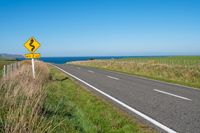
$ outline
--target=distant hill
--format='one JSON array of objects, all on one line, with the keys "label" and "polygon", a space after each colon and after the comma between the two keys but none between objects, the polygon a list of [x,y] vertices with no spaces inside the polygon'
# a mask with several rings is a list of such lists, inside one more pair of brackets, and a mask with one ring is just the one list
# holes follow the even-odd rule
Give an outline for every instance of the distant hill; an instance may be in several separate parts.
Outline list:
[{"label": "distant hill", "polygon": [[0,52],[0,58],[7,59],[12,59],[23,58],[23,56],[22,55],[14,54],[9,54],[3,53],[1,54]]}]

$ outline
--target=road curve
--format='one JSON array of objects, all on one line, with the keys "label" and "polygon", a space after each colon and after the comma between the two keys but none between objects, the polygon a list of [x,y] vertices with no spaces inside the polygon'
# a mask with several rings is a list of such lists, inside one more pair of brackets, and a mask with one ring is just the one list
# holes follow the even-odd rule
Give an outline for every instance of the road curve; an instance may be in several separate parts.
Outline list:
[{"label": "road curve", "polygon": [[187,87],[160,82],[146,79],[135,76],[132,76],[120,73],[97,69],[88,67],[84,67],[67,64],[54,64],[54,66],[77,80],[83,84],[89,89],[92,90],[98,94],[103,95],[107,99],[111,100],[114,104],[122,108],[128,112],[134,115],[156,129],[160,132],[166,132],[177,133],[175,132],[184,133],[200,133],[200,90],[198,90]]}]

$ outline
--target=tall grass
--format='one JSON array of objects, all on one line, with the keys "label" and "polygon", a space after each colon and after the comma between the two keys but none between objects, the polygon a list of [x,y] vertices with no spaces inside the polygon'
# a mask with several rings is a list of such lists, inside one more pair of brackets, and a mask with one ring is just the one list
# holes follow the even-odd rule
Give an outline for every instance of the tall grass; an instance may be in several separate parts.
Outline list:
[{"label": "tall grass", "polygon": [[25,61],[21,67],[16,71],[8,75],[0,81],[0,132],[13,133],[27,133],[38,132],[48,132],[49,126],[51,125],[47,124],[44,124],[44,117],[42,117],[41,113],[42,113],[41,109],[45,95],[44,91],[43,86],[48,79],[49,77],[48,67],[43,63],[39,62],[36,62],[36,78],[34,79],[32,78],[30,62],[26,61]]},{"label": "tall grass", "polygon": [[176,83],[200,88],[200,56],[185,56],[179,57],[163,57],[155,58],[157,57],[147,58],[134,58],[124,59],[104,60],[85,61],[81,62],[73,62],[73,64],[88,66],[116,71],[122,72],[130,74],[138,75],[147,77],[160,80]]}]

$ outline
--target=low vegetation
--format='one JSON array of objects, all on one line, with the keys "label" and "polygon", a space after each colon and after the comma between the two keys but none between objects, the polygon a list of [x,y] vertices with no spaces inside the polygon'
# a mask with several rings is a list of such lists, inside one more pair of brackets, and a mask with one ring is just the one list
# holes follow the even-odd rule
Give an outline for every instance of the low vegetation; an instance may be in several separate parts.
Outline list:
[{"label": "low vegetation", "polygon": [[7,76],[1,79],[0,86],[0,132],[5,133],[26,133],[24,132],[32,133],[55,132],[64,133],[68,132],[73,133],[93,133],[97,132],[101,133],[108,132],[128,132],[132,133],[153,132],[150,128],[131,118],[126,114],[120,111],[116,108],[94,95],[90,92],[80,86],[70,79],[64,74],[56,69],[48,66],[44,63],[38,61],[35,63],[36,67],[36,79],[33,79],[31,73],[31,66],[29,61],[24,61],[19,69]]},{"label": "low vegetation", "polygon": [[200,88],[200,56],[176,56],[172,57],[165,57],[135,58],[118,59],[106,60],[97,60],[89,61],[75,62],[71,63],[73,64],[92,67],[101,68],[109,70],[123,72],[129,74],[137,75],[146,77],[159,80],[186,85],[194,87]]}]

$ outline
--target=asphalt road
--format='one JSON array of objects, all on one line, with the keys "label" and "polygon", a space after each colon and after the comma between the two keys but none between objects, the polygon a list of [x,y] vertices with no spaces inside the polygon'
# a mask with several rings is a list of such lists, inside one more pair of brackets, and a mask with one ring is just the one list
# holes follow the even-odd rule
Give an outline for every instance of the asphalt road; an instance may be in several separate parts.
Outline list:
[{"label": "asphalt road", "polygon": [[155,128],[160,132],[198,133],[200,133],[200,91],[192,88],[182,86],[156,81],[146,79],[135,76],[132,76],[115,72],[106,71],[93,68],[76,66],[67,64],[59,65],[57,63],[56,67],[62,71],[66,73],[80,82],[86,86],[90,89],[108,99],[128,112],[136,116],[151,126]]}]

